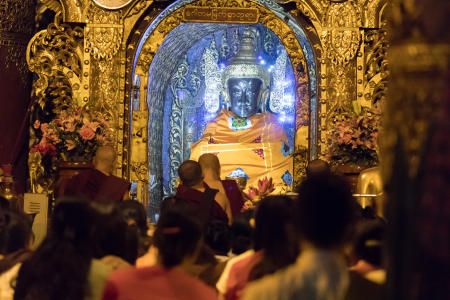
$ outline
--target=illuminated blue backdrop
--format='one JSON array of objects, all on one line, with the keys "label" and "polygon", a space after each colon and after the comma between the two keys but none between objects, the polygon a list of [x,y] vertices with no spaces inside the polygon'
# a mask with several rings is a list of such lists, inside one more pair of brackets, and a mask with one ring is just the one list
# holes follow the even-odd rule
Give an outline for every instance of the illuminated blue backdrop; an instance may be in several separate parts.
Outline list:
[{"label": "illuminated blue backdrop", "polygon": [[[243,31],[250,26],[246,25],[226,25],[225,29],[219,30],[204,37],[187,50],[186,55],[179,57],[177,65],[172,73],[165,93],[162,142],[163,184],[164,195],[166,196],[174,193],[174,185],[177,178],[177,169],[180,163],[190,157],[190,146],[201,137],[208,122],[214,118],[221,109],[226,107],[220,92],[221,86],[221,73],[230,61],[238,52]],[[266,109],[278,115],[279,120],[283,123],[288,137],[290,149],[294,149],[294,137],[295,133],[294,118],[295,114],[294,107],[294,75],[291,63],[281,42],[275,34],[260,24],[252,25],[259,33],[257,49],[257,54],[260,64],[266,66],[271,75],[271,93]]]}]

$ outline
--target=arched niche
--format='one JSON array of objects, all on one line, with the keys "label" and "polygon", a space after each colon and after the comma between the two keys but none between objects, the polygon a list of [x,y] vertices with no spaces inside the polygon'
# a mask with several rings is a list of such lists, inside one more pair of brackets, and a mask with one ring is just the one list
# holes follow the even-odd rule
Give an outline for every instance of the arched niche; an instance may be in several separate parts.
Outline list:
[{"label": "arched niche", "polygon": [[[231,25],[226,23],[194,23],[186,22],[184,15],[185,8],[191,6],[201,7],[220,6],[225,1],[199,1],[186,0],[175,2],[149,22],[150,16],[145,17],[148,24],[143,32],[139,32],[139,38],[129,45],[128,61],[132,60],[133,69],[128,72],[129,83],[127,89],[129,104],[126,114],[129,118],[130,149],[129,156],[130,179],[140,182],[138,193],[142,193],[142,197],[150,199],[150,206],[157,205],[163,194],[163,156],[168,154],[163,153],[163,129],[164,121],[165,93],[168,88],[171,77],[180,61],[187,51],[206,36],[225,29]],[[315,157],[317,149],[317,134],[319,121],[318,108],[316,101],[318,75],[316,70],[317,58],[313,49],[310,36],[314,31],[309,23],[308,36],[299,22],[271,1],[235,1],[228,7],[253,9],[258,12],[257,24],[273,32],[283,44],[293,71],[295,104],[294,142],[296,149],[306,149],[300,156],[300,161],[304,162],[311,157]],[[293,168],[298,170],[303,167],[297,162]],[[182,29],[188,29],[188,34]]]}]

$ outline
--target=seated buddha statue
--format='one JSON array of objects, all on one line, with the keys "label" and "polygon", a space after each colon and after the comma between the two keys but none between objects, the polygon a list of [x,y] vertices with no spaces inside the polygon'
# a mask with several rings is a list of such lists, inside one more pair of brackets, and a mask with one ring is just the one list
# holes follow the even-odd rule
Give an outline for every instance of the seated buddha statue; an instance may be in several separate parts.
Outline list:
[{"label": "seated buddha statue", "polygon": [[259,179],[271,178],[275,188],[274,193],[290,190],[292,182],[292,159],[285,131],[275,115],[265,110],[269,93],[270,76],[266,69],[257,63],[255,47],[255,37],[251,31],[244,31],[241,47],[238,53],[224,71],[222,75],[222,92],[227,108],[220,111],[217,116],[206,127],[201,139],[191,146],[191,159],[196,160],[204,153],[213,153],[217,155],[221,163],[221,178],[230,177],[247,177],[247,188],[250,186],[257,187]]}]

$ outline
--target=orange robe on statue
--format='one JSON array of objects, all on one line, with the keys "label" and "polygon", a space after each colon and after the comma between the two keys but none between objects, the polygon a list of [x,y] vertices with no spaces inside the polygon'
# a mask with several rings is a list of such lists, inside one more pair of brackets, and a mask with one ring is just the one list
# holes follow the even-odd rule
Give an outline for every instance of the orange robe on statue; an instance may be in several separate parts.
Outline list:
[{"label": "orange robe on statue", "polygon": [[287,143],[287,138],[283,128],[274,115],[268,112],[257,114],[249,118],[241,118],[237,117],[230,111],[226,110],[222,110],[216,118],[208,124],[201,139],[191,146],[191,159],[198,160],[199,156],[205,153],[212,153],[217,154],[221,165],[221,178],[224,178],[233,173],[242,173],[241,170],[249,177],[247,183],[247,188],[252,186],[257,188],[258,179],[261,179],[265,177],[272,178],[275,189],[275,193],[289,190],[292,183],[292,176],[293,162]]}]

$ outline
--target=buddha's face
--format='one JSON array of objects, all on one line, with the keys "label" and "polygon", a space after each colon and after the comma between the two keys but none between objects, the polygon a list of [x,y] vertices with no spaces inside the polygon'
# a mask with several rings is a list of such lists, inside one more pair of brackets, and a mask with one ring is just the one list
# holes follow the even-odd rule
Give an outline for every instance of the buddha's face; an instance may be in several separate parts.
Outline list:
[{"label": "buddha's face", "polygon": [[230,78],[228,81],[228,89],[231,105],[231,111],[240,117],[249,117],[257,113],[261,86],[262,82],[259,78]]}]

